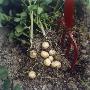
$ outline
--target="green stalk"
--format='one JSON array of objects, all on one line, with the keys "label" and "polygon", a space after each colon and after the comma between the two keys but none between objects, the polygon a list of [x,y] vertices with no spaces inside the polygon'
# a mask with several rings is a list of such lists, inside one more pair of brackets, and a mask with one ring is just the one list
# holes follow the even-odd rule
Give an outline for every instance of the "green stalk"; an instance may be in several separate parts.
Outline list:
[{"label": "green stalk", "polygon": [[38,16],[37,14],[36,18],[37,26],[38,24]]},{"label": "green stalk", "polygon": [[40,19],[39,21],[40,25],[40,29],[41,29],[44,37],[46,37],[46,34],[42,23]]},{"label": "green stalk", "polygon": [[30,17],[31,22],[30,33],[30,40],[31,46],[32,48],[33,38],[33,12],[32,10]]}]

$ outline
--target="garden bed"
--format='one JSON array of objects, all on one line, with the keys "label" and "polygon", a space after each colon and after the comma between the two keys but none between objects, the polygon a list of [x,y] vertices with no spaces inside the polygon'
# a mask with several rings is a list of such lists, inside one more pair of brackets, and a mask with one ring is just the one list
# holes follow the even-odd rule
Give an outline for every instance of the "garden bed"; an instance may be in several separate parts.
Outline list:
[{"label": "garden bed", "polygon": [[[90,17],[89,8],[90,10],[89,3],[90,0],[74,0],[70,0],[18,0],[1,0],[0,2],[0,90],[90,90],[90,36],[90,21],[89,19]],[[2,24],[3,28],[1,28]]]},{"label": "garden bed", "polygon": [[[19,45],[14,46],[16,45],[14,44],[9,42],[7,38],[4,38],[7,36],[1,34],[0,37],[4,36],[3,37],[0,43],[2,43],[1,48],[0,54],[1,62],[0,60],[0,65],[2,65],[8,68],[10,80],[13,82],[13,85],[17,83],[19,83],[23,88],[23,90],[60,90],[64,89],[68,90],[89,90],[89,85],[90,79],[89,74],[90,76],[89,66],[90,62],[89,61],[90,57],[89,59],[89,44],[88,40],[85,39],[85,36],[83,36],[83,41],[81,37],[81,42],[82,46],[79,58],[79,62],[75,69],[72,73],[67,70],[68,68],[68,62],[66,58],[64,57],[64,53],[62,53],[61,48],[58,46],[57,41],[58,37],[55,36],[57,36],[55,32],[56,31],[53,31],[51,36],[49,37],[48,35],[48,39],[51,44],[52,41],[52,48],[53,48],[57,51],[59,55],[58,56],[62,63],[62,67],[59,69],[53,69],[49,67],[47,67],[41,64],[40,62],[42,62],[42,58],[38,57],[35,61],[32,62],[32,61],[33,60],[26,56],[25,52],[23,52],[23,50],[25,51],[25,48],[23,48]],[[37,35],[37,36],[34,41],[35,48],[39,53],[41,49],[41,46],[40,46],[43,41],[43,39]],[[27,71],[30,71],[28,70],[33,70],[37,73],[37,77],[34,79],[33,80],[28,77]],[[4,32],[3,31],[1,28],[0,33]]]}]

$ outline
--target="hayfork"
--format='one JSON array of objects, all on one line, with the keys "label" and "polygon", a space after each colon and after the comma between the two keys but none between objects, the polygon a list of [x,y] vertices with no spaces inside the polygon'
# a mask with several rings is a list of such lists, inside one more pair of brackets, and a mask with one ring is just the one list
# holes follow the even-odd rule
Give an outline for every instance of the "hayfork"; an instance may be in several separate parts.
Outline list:
[{"label": "hayfork", "polygon": [[67,43],[68,43],[66,47],[66,51],[65,54],[67,59],[69,60],[70,54],[70,50],[72,47],[74,51],[73,54],[74,55],[73,60],[70,66],[71,66],[71,70],[73,70],[77,62],[78,58],[78,46],[74,37],[72,27],[73,29],[74,21],[74,15],[75,5],[75,1],[73,0],[65,0],[64,5],[64,16],[58,21],[62,22],[59,24],[61,24],[65,27],[65,31],[63,33],[61,37],[61,46],[63,46],[66,39],[67,37]]}]

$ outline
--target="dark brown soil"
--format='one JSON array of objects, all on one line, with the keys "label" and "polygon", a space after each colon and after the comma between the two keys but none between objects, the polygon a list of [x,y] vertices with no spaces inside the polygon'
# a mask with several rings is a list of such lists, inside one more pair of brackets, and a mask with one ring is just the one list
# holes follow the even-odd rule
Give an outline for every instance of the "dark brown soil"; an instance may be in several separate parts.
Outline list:
[{"label": "dark brown soil", "polygon": [[[88,39],[89,38],[86,38],[85,32],[80,32],[78,35],[78,31],[77,34],[78,36],[80,33],[80,37],[78,41],[80,40],[80,44],[79,42],[80,48],[80,55],[78,61],[79,61],[75,68],[76,69],[72,71],[74,72],[70,72],[68,69],[68,62],[64,55],[64,54],[61,49],[59,45],[58,44],[58,38],[56,33],[54,30],[52,33],[48,34],[47,33],[48,39],[51,45],[50,49],[52,48],[56,50],[58,54],[59,59],[62,63],[62,67],[59,69],[54,69],[45,67],[42,63],[42,59],[39,54],[36,60],[32,61],[29,57],[26,56],[26,48],[23,48],[23,46],[17,45],[15,47],[15,44],[9,42],[5,35],[8,33],[4,34],[3,32],[6,32],[1,29],[0,30],[0,65],[2,65],[8,68],[9,74],[10,79],[12,79],[14,83],[18,83],[22,86],[23,90],[89,90],[90,88],[90,58],[89,53],[90,55],[90,49],[89,45],[90,43]],[[34,49],[36,49],[40,54],[41,48],[41,43],[46,39],[43,39],[37,35],[35,39],[34,40]],[[34,70],[37,74],[37,78],[36,78],[33,80],[32,81],[29,77],[28,79],[27,71],[29,71],[30,70]],[[1,90],[3,89],[0,88],[0,89]],[[1,84],[0,86],[1,87]]]}]

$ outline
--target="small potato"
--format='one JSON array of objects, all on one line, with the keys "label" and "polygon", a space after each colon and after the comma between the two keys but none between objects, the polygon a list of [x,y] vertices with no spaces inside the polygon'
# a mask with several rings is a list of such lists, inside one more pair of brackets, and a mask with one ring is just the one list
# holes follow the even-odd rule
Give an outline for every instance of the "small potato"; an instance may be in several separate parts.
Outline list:
[{"label": "small potato", "polygon": [[51,64],[52,67],[55,68],[61,68],[61,62],[57,61],[53,61]]},{"label": "small potato", "polygon": [[35,50],[31,50],[33,51],[30,51],[30,57],[32,58],[36,58],[37,56],[37,52]]},{"label": "small potato", "polygon": [[43,58],[48,58],[49,57],[49,53],[45,51],[43,51],[42,50],[41,55]]},{"label": "small potato", "polygon": [[34,71],[30,71],[28,74],[28,76],[32,79],[36,78],[36,73]]},{"label": "small potato", "polygon": [[49,53],[51,56],[55,55],[56,53],[56,51],[54,50],[50,50]]},{"label": "small potato", "polygon": [[48,58],[44,60],[44,65],[48,66],[52,65],[51,64],[50,58],[49,60]]},{"label": "small potato", "polygon": [[53,56],[49,56],[48,59],[50,59],[51,63],[54,59]]},{"label": "small potato", "polygon": [[49,47],[49,43],[47,42],[43,42],[42,44],[42,48],[45,49],[47,49]]}]

